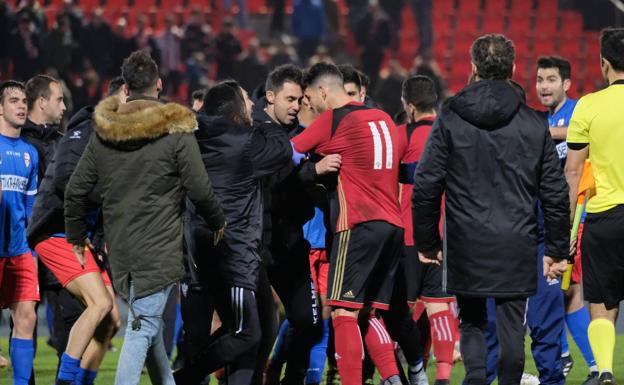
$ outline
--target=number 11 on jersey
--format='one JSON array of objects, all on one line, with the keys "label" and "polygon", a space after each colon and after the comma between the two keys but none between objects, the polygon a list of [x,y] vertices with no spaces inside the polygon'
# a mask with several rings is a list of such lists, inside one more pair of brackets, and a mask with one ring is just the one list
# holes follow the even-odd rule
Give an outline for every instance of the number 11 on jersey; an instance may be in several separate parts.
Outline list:
[{"label": "number 11 on jersey", "polygon": [[[375,122],[372,121],[368,122],[373,139],[374,151],[374,170],[381,170],[383,167],[383,156],[384,148],[382,145],[382,140],[381,136],[383,135],[383,141],[385,145],[385,156],[386,154],[385,165],[385,169],[392,169],[393,165],[393,154],[392,139],[387,125],[385,121],[381,121]],[[381,128],[381,135],[377,126],[377,122]]]}]

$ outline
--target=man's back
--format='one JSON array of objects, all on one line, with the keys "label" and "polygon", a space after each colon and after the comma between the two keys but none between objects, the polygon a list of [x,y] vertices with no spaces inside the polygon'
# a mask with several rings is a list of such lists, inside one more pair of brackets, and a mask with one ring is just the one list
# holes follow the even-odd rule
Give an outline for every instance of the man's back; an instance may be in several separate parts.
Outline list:
[{"label": "man's back", "polygon": [[332,215],[339,214],[337,218],[331,218],[337,232],[348,229],[359,223],[376,220],[384,221],[402,228],[399,204],[399,192],[398,177],[400,161],[406,149],[406,141],[405,134],[401,134],[388,115],[380,110],[368,108],[359,103],[349,103],[343,107],[325,112],[301,134],[293,139],[297,151],[306,152],[312,149],[319,154],[340,154],[342,158],[341,170],[338,175],[338,183],[335,202],[339,206],[332,210]]}]

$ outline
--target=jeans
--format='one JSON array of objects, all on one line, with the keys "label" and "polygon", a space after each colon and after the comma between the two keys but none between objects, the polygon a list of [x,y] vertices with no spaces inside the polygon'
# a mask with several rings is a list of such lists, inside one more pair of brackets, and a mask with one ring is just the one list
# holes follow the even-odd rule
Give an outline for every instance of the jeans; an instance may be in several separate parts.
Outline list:
[{"label": "jeans", "polygon": [[[150,295],[140,298],[135,298],[134,287],[131,281],[130,286],[129,302],[132,309],[128,316],[126,331],[117,369],[115,383],[117,385],[133,385],[139,383],[143,366],[146,365],[152,383],[159,385],[175,385],[169,365],[169,361],[165,349],[163,337],[163,314],[170,291],[174,285],[170,285]],[[140,320],[140,328],[133,330],[133,323],[136,315]]]}]

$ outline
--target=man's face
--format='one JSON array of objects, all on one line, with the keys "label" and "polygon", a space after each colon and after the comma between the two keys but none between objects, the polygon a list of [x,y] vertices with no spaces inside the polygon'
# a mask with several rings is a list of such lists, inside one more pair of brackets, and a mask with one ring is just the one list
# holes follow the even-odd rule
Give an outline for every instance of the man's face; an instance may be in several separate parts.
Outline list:
[{"label": "man's face", "polygon": [[361,98],[361,89],[358,89],[357,85],[354,82],[344,83],[345,92],[346,91],[352,101],[359,102],[364,102]]},{"label": "man's face", "polygon": [[559,105],[563,101],[567,91],[570,86],[570,79],[562,80],[558,68],[539,68],[537,72],[536,90],[538,98],[542,105],[549,108],[553,108]]},{"label": "man's face", "polygon": [[200,111],[203,106],[203,100],[199,99],[195,99],[193,100],[192,109],[195,113],[196,112]]},{"label": "man's face", "polygon": [[249,96],[246,90],[241,87],[240,89],[243,95],[243,96],[245,103],[247,117],[250,124],[253,121],[252,114],[254,103]]},{"label": "man's face", "polygon": [[279,123],[283,125],[291,125],[295,120],[300,108],[300,100],[303,95],[301,86],[292,82],[285,82],[280,90],[275,94],[271,92],[267,92],[267,99],[273,106],[275,116]]},{"label": "man's face", "polygon": [[26,95],[23,90],[13,88],[9,88],[4,91],[5,94],[3,102],[0,106],[0,114],[9,127],[21,127],[25,124],[27,113],[27,104]]},{"label": "man's face", "polygon": [[41,98],[40,99],[43,110],[44,116],[47,124],[59,124],[66,109],[64,102],[63,96],[62,89],[59,83],[53,82],[49,85],[51,91],[49,99]]},{"label": "man's face", "polygon": [[320,114],[324,112],[329,108],[327,104],[326,100],[320,86],[311,86],[306,88],[305,97],[311,108],[316,114]]}]

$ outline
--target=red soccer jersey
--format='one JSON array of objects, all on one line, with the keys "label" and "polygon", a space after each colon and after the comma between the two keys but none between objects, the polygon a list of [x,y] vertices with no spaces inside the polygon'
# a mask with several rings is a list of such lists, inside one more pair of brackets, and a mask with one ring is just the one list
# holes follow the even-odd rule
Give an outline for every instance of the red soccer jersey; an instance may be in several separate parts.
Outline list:
[{"label": "red soccer jersey", "polygon": [[[428,116],[414,123],[400,126],[399,128],[407,137],[408,129],[411,131],[406,152],[402,160],[403,164],[415,166],[420,159],[423,152],[432,127],[434,116]],[[401,184],[401,196],[400,200],[401,204],[402,217],[404,228],[405,245],[410,246],[414,246],[412,215],[412,209],[411,200],[413,189],[413,184]],[[411,173],[415,167],[409,167]]]},{"label": "red soccer jersey", "polygon": [[336,233],[350,228],[359,223],[376,220],[384,221],[399,227],[403,227],[400,210],[398,177],[400,162],[407,146],[405,136],[401,133],[387,114],[381,110],[368,108],[361,103],[352,102],[340,108],[324,112],[303,132],[292,139],[296,151],[303,153],[313,151],[322,155],[341,154],[342,164],[339,174],[336,194],[330,194],[335,201],[332,205],[332,216],[336,221]]}]

